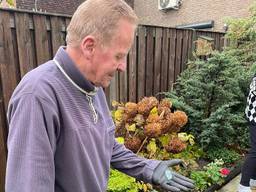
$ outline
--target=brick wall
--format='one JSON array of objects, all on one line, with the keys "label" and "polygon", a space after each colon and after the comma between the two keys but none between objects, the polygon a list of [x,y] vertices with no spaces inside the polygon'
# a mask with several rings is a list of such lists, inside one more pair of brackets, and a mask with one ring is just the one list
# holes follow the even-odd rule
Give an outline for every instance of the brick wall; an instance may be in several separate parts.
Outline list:
[{"label": "brick wall", "polygon": [[170,27],[174,27],[178,25],[187,24],[198,22],[201,22],[209,20],[214,20],[214,28],[211,30],[218,31],[223,31],[223,26],[225,22],[225,18],[229,17],[236,18],[245,17],[249,16],[249,7],[253,4],[254,0],[183,0],[181,6],[179,10],[175,10],[163,11],[158,10],[158,0],[134,0],[134,8],[136,13],[140,19],[140,24],[154,25]]},{"label": "brick wall", "polygon": [[[18,9],[25,9],[30,10],[35,9],[35,1],[36,1],[37,6],[37,10],[45,12],[55,13],[66,14],[72,15],[76,8],[85,0],[16,0],[16,4]],[[134,0],[126,0],[126,1],[129,5],[133,7],[133,4]]]}]

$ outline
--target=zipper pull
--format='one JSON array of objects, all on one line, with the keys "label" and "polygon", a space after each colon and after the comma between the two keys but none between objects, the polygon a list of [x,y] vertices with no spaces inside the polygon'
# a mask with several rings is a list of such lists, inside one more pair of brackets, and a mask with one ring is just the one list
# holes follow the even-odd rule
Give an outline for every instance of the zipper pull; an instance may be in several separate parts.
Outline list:
[{"label": "zipper pull", "polygon": [[91,97],[88,95],[86,95],[88,102],[89,100],[89,105],[93,114],[94,125],[95,124],[98,122],[98,115],[95,109],[92,101],[92,97]]}]

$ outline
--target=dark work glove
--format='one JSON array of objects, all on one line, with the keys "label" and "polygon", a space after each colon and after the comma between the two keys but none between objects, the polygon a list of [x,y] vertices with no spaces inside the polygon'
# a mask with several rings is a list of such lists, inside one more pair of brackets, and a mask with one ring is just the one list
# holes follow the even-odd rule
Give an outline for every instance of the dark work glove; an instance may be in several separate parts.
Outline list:
[{"label": "dark work glove", "polygon": [[179,164],[183,164],[183,161],[179,159],[172,159],[174,160],[163,161],[156,167],[153,173],[153,177],[152,178],[153,184],[159,185],[166,190],[174,192],[183,191],[188,191],[194,188],[193,180],[187,178],[171,170],[169,167],[174,166]]}]

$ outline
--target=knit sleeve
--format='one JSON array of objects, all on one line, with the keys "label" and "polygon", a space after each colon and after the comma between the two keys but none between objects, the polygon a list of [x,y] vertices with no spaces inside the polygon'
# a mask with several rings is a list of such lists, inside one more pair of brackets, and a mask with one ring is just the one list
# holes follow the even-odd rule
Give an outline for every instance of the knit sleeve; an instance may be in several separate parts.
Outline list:
[{"label": "knit sleeve", "polygon": [[161,161],[145,159],[140,157],[139,157],[131,151],[126,148],[125,147],[125,146],[115,141],[111,164],[114,168],[131,176],[143,181],[147,183],[152,183],[152,177],[154,169],[155,169],[160,162]]},{"label": "knit sleeve", "polygon": [[54,192],[55,173],[54,160],[54,156],[58,131],[58,120],[56,112],[53,110],[51,105],[44,100],[35,96],[32,94],[26,94],[10,102],[7,117],[8,117],[9,129],[7,144],[8,150],[8,154],[6,174],[6,192],[26,192],[30,191],[43,192]]}]

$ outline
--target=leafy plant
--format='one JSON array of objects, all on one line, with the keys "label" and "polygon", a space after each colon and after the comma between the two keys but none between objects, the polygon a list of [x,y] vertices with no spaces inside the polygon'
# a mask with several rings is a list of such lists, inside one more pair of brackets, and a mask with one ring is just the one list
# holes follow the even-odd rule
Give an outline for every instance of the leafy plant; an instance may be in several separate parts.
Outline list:
[{"label": "leafy plant", "polygon": [[225,164],[229,164],[233,163],[241,158],[241,155],[233,150],[232,150],[225,148],[210,148],[207,152],[207,157],[212,161],[214,161],[216,159],[221,159],[223,160]]},{"label": "leafy plant", "polygon": [[191,172],[190,177],[195,181],[196,189],[194,190],[199,191],[203,191],[213,184],[221,184],[224,180],[224,176],[225,178],[227,174],[226,173],[224,174],[221,173],[222,167],[224,163],[222,160],[215,160],[215,161],[210,163],[205,166],[204,166],[203,170],[193,171]]},{"label": "leafy plant", "polygon": [[137,184],[135,179],[127,175],[116,170],[111,169],[109,183],[108,182],[108,187],[107,191],[110,192],[136,192],[140,189],[139,188]]},{"label": "leafy plant", "polygon": [[188,146],[185,150],[180,153],[176,154],[172,154],[171,157],[171,158],[182,159],[186,161],[187,160],[195,160],[195,161],[202,157],[205,157],[206,156],[204,151],[197,145],[192,145]]},{"label": "leafy plant", "polygon": [[196,189],[194,190],[199,191],[205,191],[203,190],[207,189],[208,185],[206,172],[204,171],[192,171],[190,176],[192,180],[193,180],[195,181]]}]

